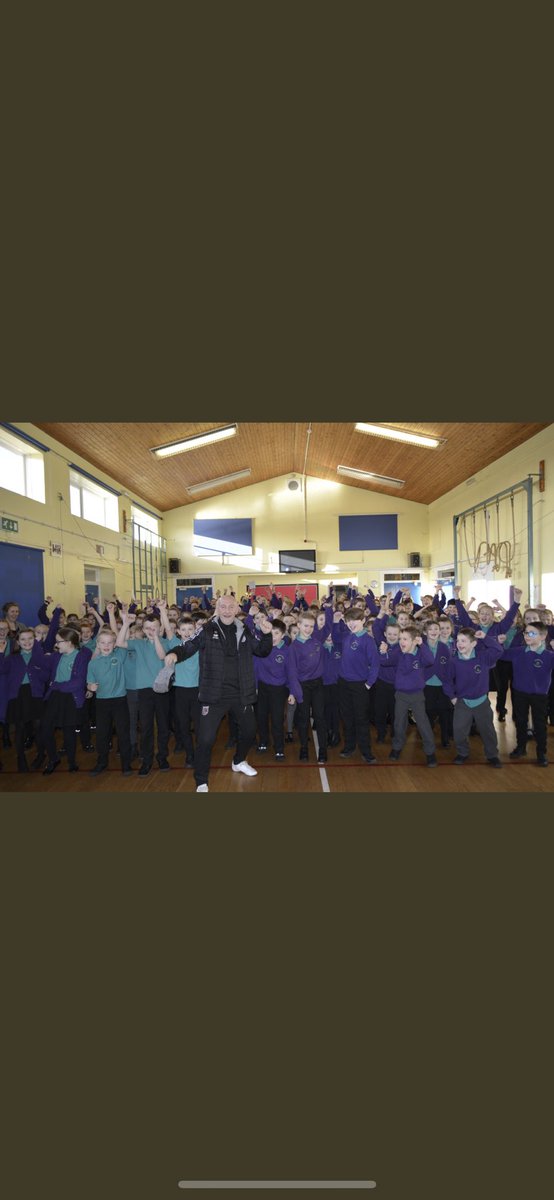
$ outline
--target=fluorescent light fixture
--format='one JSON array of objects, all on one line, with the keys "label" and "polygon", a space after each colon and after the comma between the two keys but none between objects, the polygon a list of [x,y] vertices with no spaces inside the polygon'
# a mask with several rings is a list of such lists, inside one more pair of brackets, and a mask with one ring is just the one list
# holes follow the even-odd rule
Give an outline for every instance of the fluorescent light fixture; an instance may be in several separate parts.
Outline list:
[{"label": "fluorescent light fixture", "polygon": [[186,489],[190,495],[194,495],[205,490],[218,487],[225,484],[234,482],[241,479],[249,477],[252,473],[250,468],[240,471],[189,486]]},{"label": "fluorescent light fixture", "polygon": [[151,449],[152,453],[161,458],[169,457],[186,451],[195,449],[230,438],[237,433],[238,425],[236,423],[213,430],[207,432]]},{"label": "fluorescent light fixture", "polygon": [[348,467],[340,464],[337,468],[337,473],[357,479],[363,482],[385,485],[391,487],[400,488],[404,486],[405,481],[380,475],[375,473]]},{"label": "fluorescent light fixture", "polygon": [[356,422],[355,429],[360,432],[405,443],[421,446],[428,448],[436,448],[446,442],[446,439],[423,435],[408,431],[397,429],[379,424]]}]

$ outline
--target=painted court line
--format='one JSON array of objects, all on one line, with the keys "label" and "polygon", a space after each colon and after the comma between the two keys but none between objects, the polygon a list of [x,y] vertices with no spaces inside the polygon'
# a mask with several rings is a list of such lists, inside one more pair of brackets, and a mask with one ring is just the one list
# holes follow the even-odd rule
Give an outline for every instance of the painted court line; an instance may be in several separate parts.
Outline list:
[{"label": "painted court line", "polygon": [[[331,790],[326,770],[322,765],[319,769],[320,778],[322,786],[322,791],[330,793]],[[315,728],[312,727],[312,734],[316,755],[319,755],[319,744],[317,734]]]}]

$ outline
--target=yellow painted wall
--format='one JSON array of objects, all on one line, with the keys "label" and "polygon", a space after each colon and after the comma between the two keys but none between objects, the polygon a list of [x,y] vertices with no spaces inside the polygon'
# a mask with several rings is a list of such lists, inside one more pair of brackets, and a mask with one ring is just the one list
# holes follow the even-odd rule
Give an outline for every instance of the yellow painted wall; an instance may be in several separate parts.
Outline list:
[{"label": "yellow painted wall", "polygon": [[[375,493],[370,494],[344,484],[307,478],[307,523],[305,532],[304,495],[300,492],[290,492],[286,485],[290,476],[286,475],[262,483],[251,485],[220,497],[177,508],[167,513],[164,525],[168,557],[180,558],[182,575],[213,575],[216,588],[231,587],[239,593],[244,592],[247,581],[291,583],[300,577],[278,574],[278,549],[301,549],[307,536],[306,548],[316,549],[318,566],[333,568],[305,578],[309,581],[325,584],[330,581],[349,580],[363,584],[379,578],[381,570],[408,570],[408,552],[418,551],[428,560],[428,523],[427,506]],[[214,519],[220,517],[252,517],[255,543],[253,556],[221,565],[221,556],[198,558],[192,552],[193,522],[195,518]],[[340,552],[338,548],[338,516],[370,513],[398,513],[399,550],[384,552]]]},{"label": "yellow painted wall", "polygon": [[[542,602],[554,609],[554,424],[475,475],[475,482],[460,485],[429,506],[429,536],[432,570],[453,561],[453,515],[458,514],[533,474],[538,475],[540,461],[545,460],[546,490],[541,494],[535,478],[533,492],[534,564],[535,594],[529,598],[527,583],[527,507],[523,491],[514,497],[516,537],[516,553],[514,561],[513,582],[522,588],[524,602]],[[464,533],[458,522],[460,541],[458,582],[462,584],[462,594],[467,596],[467,583],[474,573],[466,555]],[[511,507],[508,499],[501,502],[499,513],[500,523],[500,540],[512,539]],[[484,519],[481,513],[476,520],[476,546],[486,534]],[[494,542],[498,540],[496,506],[491,507],[490,533]],[[471,518],[465,518],[469,553],[473,556],[473,531]]]},{"label": "yellow painted wall", "polygon": [[[2,516],[16,519],[20,525],[17,533],[1,532],[2,541],[44,550],[45,595],[51,594],[67,611],[79,611],[84,595],[84,564],[101,569],[105,582],[114,585],[101,593],[107,600],[114,590],[125,600],[132,593],[132,562],[130,537],[71,515],[69,504],[69,461],[101,481],[119,490],[118,482],[29,423],[19,422],[15,427],[35,438],[51,450],[44,455],[46,504],[32,500],[0,487],[0,508]],[[17,580],[2,581],[2,599],[17,599]],[[120,530],[123,531],[123,510],[127,513],[130,528],[130,497],[121,495],[119,499]],[[63,558],[51,556],[50,542],[63,543]],[[155,511],[150,504],[133,494],[133,501]],[[104,547],[104,555],[99,555],[96,550],[97,543]],[[60,503],[58,492],[64,497]],[[163,523],[159,529],[163,535]]]}]

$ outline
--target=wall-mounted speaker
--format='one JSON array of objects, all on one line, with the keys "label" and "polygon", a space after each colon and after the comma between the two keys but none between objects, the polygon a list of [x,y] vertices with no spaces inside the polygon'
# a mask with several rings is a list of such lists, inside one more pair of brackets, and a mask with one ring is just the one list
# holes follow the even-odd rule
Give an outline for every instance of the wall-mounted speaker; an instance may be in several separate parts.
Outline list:
[{"label": "wall-mounted speaker", "polygon": [[179,574],[181,571],[181,560],[176,558],[169,558],[168,562],[169,574]]},{"label": "wall-mounted speaker", "polygon": [[421,568],[422,564],[421,559],[421,554],[417,552],[413,552],[408,555],[409,566],[413,568]]},{"label": "wall-mounted speaker", "polygon": [[300,486],[299,480],[292,476],[287,483],[287,488],[291,491],[295,491],[299,490]]}]

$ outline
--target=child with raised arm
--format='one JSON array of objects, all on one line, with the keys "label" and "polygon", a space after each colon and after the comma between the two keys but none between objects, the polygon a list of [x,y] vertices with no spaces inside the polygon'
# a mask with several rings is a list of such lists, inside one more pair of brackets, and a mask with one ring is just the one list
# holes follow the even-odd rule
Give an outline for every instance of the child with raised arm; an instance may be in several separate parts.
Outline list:
[{"label": "child with raised arm", "polygon": [[371,750],[369,719],[369,690],[377,680],[379,669],[379,656],[374,638],[364,628],[364,618],[363,609],[351,608],[344,617],[340,612],[334,614],[332,634],[333,643],[341,649],[341,660],[339,670],[339,707],[345,733],[345,744],[339,756],[346,758],[354,754],[357,743],[362,759],[368,764],[373,764],[377,761]]},{"label": "child with raised arm", "polygon": [[503,657],[513,664],[512,702],[516,729],[517,743],[509,758],[518,759],[527,756],[527,736],[528,714],[531,709],[536,745],[536,756],[538,765],[545,768],[548,764],[547,751],[547,719],[550,689],[554,664],[554,641],[550,641],[552,649],[547,648],[548,626],[542,620],[527,623],[523,635],[525,646],[504,648]]},{"label": "child with raised arm", "polygon": [[267,657],[253,659],[258,692],[256,715],[259,741],[257,751],[262,753],[267,751],[269,743],[269,727],[270,717],[275,756],[277,760],[284,760],[284,715],[287,698],[290,693],[299,695],[298,681],[295,677],[290,645],[285,642],[286,625],[278,618],[273,621],[271,631],[273,643],[271,653]]},{"label": "child with raised arm", "polygon": [[96,736],[97,762],[89,774],[96,777],[107,768],[112,725],[116,728],[122,773],[126,776],[132,775],[129,712],[127,702],[124,665],[127,654],[125,642],[129,619],[128,614],[116,638],[112,631],[104,630],[99,633],[97,640],[97,651],[89,662],[87,674],[87,691],[96,695]]},{"label": "child with raised arm", "polygon": [[425,681],[425,668],[434,665],[434,658],[412,624],[400,630],[398,646],[388,647],[382,642],[379,651],[385,660],[396,664],[395,683],[395,716],[393,740],[389,758],[394,761],[398,761],[406,740],[409,713],[413,713],[413,718],[422,739],[428,767],[435,767],[437,764],[433,734],[425,709],[424,691]]},{"label": "child with raised arm", "polygon": [[490,765],[497,768],[501,767],[498,751],[498,744],[489,697],[489,672],[502,653],[502,647],[497,638],[487,637],[483,631],[468,627],[458,631],[456,639],[456,649],[451,658],[449,677],[443,683],[444,690],[454,704],[453,733],[457,754],[454,760],[455,765],[465,765],[469,756],[469,743],[468,736],[473,721],[483,741],[486,758]]},{"label": "child with raised arm", "polygon": [[308,732],[311,712],[313,713],[314,725],[319,745],[318,762],[323,763],[327,761],[327,734],[325,720],[323,680],[323,645],[332,629],[332,609],[326,608],[324,625],[318,629],[313,614],[304,610],[297,621],[298,634],[291,646],[292,660],[300,688],[300,695],[289,694],[289,704],[293,704],[296,697],[298,704],[296,718],[300,739],[299,760],[308,761]]}]

